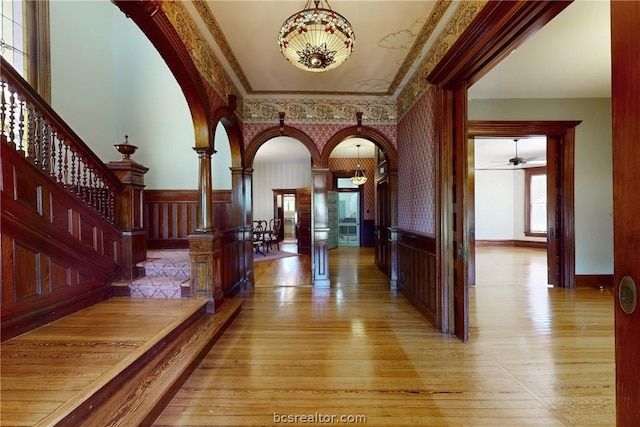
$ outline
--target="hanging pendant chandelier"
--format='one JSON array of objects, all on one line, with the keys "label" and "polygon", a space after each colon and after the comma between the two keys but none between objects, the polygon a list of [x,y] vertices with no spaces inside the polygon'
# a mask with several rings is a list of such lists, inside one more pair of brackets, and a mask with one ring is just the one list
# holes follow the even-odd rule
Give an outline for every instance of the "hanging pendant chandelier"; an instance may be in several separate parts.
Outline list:
[{"label": "hanging pendant chandelier", "polygon": [[[308,0],[304,9],[288,18],[283,24],[277,39],[282,54],[291,64],[306,71],[317,72],[326,71],[337,67],[347,60],[353,50],[355,38],[353,30],[348,20],[341,15],[333,11],[326,0],[314,0],[315,7],[311,8],[311,0]],[[326,7],[322,7],[322,3],[326,3]]]},{"label": "hanging pendant chandelier", "polygon": [[360,144],[357,144],[356,146],[358,150],[358,161],[356,170],[354,174],[350,179],[351,182],[356,185],[363,185],[367,180],[367,178],[360,164],[360,155],[359,157]]}]

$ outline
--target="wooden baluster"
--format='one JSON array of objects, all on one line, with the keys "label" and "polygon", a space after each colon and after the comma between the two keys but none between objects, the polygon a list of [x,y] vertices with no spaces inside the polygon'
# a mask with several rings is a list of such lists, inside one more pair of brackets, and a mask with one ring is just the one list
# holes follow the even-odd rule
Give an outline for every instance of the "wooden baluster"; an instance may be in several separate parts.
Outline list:
[{"label": "wooden baluster", "polygon": [[78,194],[78,190],[76,178],[77,178],[76,171],[76,155],[75,151],[71,148],[71,177],[70,188],[73,193],[77,195]]},{"label": "wooden baluster", "polygon": [[34,141],[33,154],[34,152],[32,163],[37,166],[41,162],[41,158],[42,130],[41,132],[42,124],[42,118],[38,115],[35,119],[34,137]]},{"label": "wooden baluster", "polygon": [[81,164],[82,168],[82,196],[81,198],[84,203],[88,203],[87,184],[87,165],[82,160]]},{"label": "wooden baluster", "polygon": [[19,150],[23,150],[24,144],[25,122],[26,119],[24,110],[25,106],[25,102],[19,102],[19,111],[18,134],[18,143],[17,145]]},{"label": "wooden baluster", "polygon": [[103,181],[100,195],[101,205],[101,210],[103,217],[108,218],[109,218],[108,199],[108,187]]},{"label": "wooden baluster", "polygon": [[108,218],[111,223],[115,225],[115,196],[112,190],[110,188],[108,192],[109,204],[109,214]]},{"label": "wooden baluster", "polygon": [[62,170],[66,166],[65,162],[66,158],[66,152],[63,158],[63,140],[58,134],[58,172],[57,179],[58,183],[66,184],[66,170]]},{"label": "wooden baluster", "polygon": [[63,173],[63,182],[66,189],[69,189],[69,170],[68,172],[69,166],[69,146],[65,144],[64,147]]},{"label": "wooden baluster", "polygon": [[8,85],[3,81],[0,85],[0,92],[1,90],[0,99],[0,135],[5,135],[5,128],[6,122],[5,124],[6,116],[6,92],[8,89]]},{"label": "wooden baluster", "polygon": [[35,132],[36,124],[35,124],[37,112],[33,108],[29,115],[27,123],[28,127],[27,126],[27,131],[26,150],[27,156],[30,160],[34,158],[35,136]]},{"label": "wooden baluster", "polygon": [[49,138],[50,166],[49,174],[52,179],[57,180],[57,176],[56,169],[58,167],[57,160],[56,155],[57,157],[57,147],[56,142],[57,138],[57,134],[51,125],[49,125]]},{"label": "wooden baluster", "polygon": [[11,91],[12,90],[10,87],[9,104],[8,106],[9,110],[9,116],[8,131],[9,141],[15,143],[15,136],[14,132],[15,120],[15,101],[16,97],[15,92]]},{"label": "wooden baluster", "polygon": [[96,191],[96,175],[92,168],[91,170],[90,168],[89,174],[90,200],[90,204],[94,210],[97,210]]},{"label": "wooden baluster", "polygon": [[49,135],[50,127],[43,119],[41,125],[41,166],[41,170],[46,173],[48,172],[49,163],[48,159],[49,153]]}]

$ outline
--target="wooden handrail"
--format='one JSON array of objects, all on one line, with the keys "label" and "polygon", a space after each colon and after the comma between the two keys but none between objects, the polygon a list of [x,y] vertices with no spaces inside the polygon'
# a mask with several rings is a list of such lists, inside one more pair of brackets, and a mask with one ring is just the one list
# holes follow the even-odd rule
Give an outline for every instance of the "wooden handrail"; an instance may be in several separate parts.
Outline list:
[{"label": "wooden handrail", "polygon": [[114,195],[123,191],[123,185],[113,173],[52,108],[17,72],[5,59],[1,57],[0,72],[0,140],[22,153],[29,162],[113,224],[115,221]]}]

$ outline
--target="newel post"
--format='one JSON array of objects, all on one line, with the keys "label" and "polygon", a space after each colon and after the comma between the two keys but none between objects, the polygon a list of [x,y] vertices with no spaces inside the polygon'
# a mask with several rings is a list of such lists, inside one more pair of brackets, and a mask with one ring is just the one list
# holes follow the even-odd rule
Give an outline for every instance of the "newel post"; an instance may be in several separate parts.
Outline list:
[{"label": "newel post", "polygon": [[130,156],[136,151],[137,147],[129,144],[127,135],[124,143],[114,145],[123,156],[121,160],[109,162],[106,166],[117,176],[124,186],[124,190],[115,196],[115,227],[122,232],[122,254],[121,261],[122,279],[131,280],[138,276],[136,264],[146,259],[147,243],[147,234],[143,222],[143,202],[144,176],[149,169],[132,160]]},{"label": "newel post", "polygon": [[213,226],[212,204],[211,159],[214,150],[209,147],[197,147],[193,149],[197,152],[199,159],[199,172],[197,225],[194,233],[188,235],[190,263],[190,285],[187,291],[183,289],[183,296],[188,296],[196,298],[205,298],[209,300],[208,311],[214,312],[223,300],[221,269],[221,241],[219,233]]}]

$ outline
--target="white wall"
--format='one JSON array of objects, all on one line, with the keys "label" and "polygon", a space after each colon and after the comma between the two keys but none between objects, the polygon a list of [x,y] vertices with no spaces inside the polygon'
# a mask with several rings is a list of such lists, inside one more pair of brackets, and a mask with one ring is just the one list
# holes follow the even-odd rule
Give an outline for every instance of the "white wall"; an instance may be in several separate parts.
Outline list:
[{"label": "white wall", "polygon": [[311,187],[312,179],[311,165],[309,161],[297,163],[287,163],[255,162],[253,176],[253,218],[269,220],[273,217],[273,189],[294,189],[298,188]]},{"label": "white wall", "polygon": [[583,120],[576,130],[575,171],[575,232],[576,254],[576,274],[613,274],[612,165],[611,143],[612,139],[611,114],[611,101],[607,98],[595,99],[517,99],[469,100],[469,120]]},{"label": "white wall", "polygon": [[511,240],[515,239],[514,218],[514,170],[475,170],[475,240]]},{"label": "white wall", "polygon": [[113,21],[117,8],[108,1],[61,1],[50,1],[51,57],[51,84],[52,105],[55,110],[104,162],[121,158],[113,145],[120,142],[124,137],[119,136],[115,125],[116,79],[114,66]]},{"label": "white wall", "polygon": [[78,1],[57,0],[50,2],[51,28],[52,106],[105,163],[121,157],[112,145],[122,142],[126,133],[129,137],[129,142],[139,148],[132,158],[150,169],[144,178],[148,189],[197,189],[198,162],[196,153],[192,150],[195,140],[191,117],[184,96],[175,79],[156,50],[135,24],[108,0]]},{"label": "white wall", "polygon": [[228,136],[224,127],[221,123],[218,123],[215,133],[214,145],[216,152],[212,157],[212,183],[213,189],[232,189],[232,183],[230,167],[232,165],[230,145]]}]

